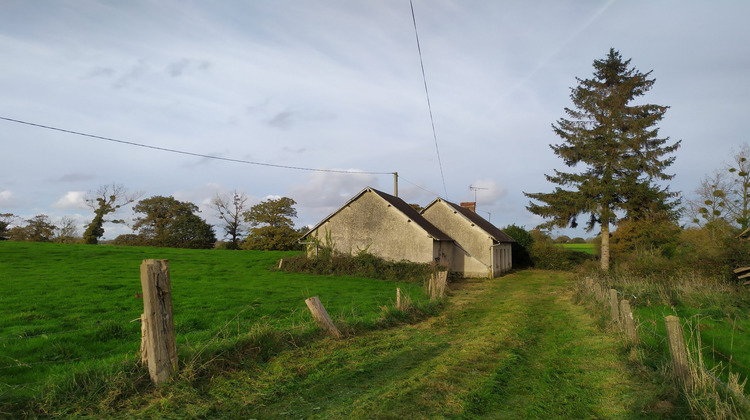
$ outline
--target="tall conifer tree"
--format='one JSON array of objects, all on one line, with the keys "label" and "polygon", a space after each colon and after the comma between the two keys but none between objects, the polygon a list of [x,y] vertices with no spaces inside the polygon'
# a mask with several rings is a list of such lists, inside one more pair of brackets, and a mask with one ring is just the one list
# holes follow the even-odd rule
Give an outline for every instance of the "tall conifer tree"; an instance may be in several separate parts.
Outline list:
[{"label": "tall conifer tree", "polygon": [[586,228],[590,231],[599,223],[601,229],[601,268],[606,271],[609,266],[609,244],[610,226],[616,222],[618,214],[634,220],[650,217],[674,218],[678,201],[668,187],[659,186],[658,182],[672,179],[673,175],[664,174],[664,170],[674,162],[674,156],[667,156],[679,147],[680,141],[668,145],[669,138],[659,138],[657,125],[669,107],[650,104],[630,104],[650,90],[656,80],[648,78],[652,72],[642,73],[630,66],[630,60],[623,60],[618,51],[611,49],[603,60],[595,60],[593,78],[589,79],[576,78],[579,86],[572,88],[571,99],[575,108],[565,108],[567,118],[562,118],[552,125],[554,131],[564,142],[550,146],[569,168],[582,167],[579,172],[564,172],[555,170],[555,176],[545,175],[548,181],[557,185],[552,193],[524,193],[528,197],[543,204],[529,202],[528,210],[549,220],[542,227],[576,227],[580,216],[587,216]]}]

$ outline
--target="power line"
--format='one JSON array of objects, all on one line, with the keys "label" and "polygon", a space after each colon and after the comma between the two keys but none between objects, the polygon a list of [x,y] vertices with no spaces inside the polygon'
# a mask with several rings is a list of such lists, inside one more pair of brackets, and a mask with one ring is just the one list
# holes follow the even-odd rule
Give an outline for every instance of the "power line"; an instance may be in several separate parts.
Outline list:
[{"label": "power line", "polygon": [[344,170],[313,168],[274,164],[250,161],[246,160],[221,157],[156,146],[144,144],[101,136],[39,124],[0,116],[0,120],[3,120],[50,130],[98,139],[123,144],[167,152],[224,161],[253,165],[306,171],[335,173],[354,174],[383,175],[393,174],[393,172],[355,171]]},{"label": "power line", "polygon": [[398,178],[420,189],[433,195],[440,198],[440,194],[437,193],[423,187],[414,182],[410,181],[399,174]]},{"label": "power line", "polygon": [[426,79],[420,43],[419,40],[416,22],[413,4],[413,0],[410,0],[411,11],[415,33],[423,79],[429,113],[437,156],[444,190],[446,199],[448,198],[447,190],[445,180],[442,164],[440,156],[433,116]]}]

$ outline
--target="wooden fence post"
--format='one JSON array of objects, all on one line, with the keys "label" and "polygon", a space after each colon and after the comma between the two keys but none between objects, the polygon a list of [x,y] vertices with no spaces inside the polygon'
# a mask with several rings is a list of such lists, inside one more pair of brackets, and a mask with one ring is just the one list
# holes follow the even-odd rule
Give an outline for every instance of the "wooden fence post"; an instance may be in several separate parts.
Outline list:
[{"label": "wooden fence post", "polygon": [[396,290],[396,306],[397,310],[403,311],[402,302],[401,290],[402,289],[398,288]]},{"label": "wooden fence post", "polygon": [[438,298],[443,298],[445,295],[447,287],[447,271],[438,272],[436,280],[436,293]]},{"label": "wooden fence post", "polygon": [[284,260],[282,259],[279,260],[278,269],[282,269],[283,263]]},{"label": "wooden fence post", "polygon": [[431,275],[428,287],[428,290],[431,300],[435,300],[441,298],[445,296],[447,285],[447,272],[438,272],[437,275]]},{"label": "wooden fence post", "polygon": [[140,350],[141,356],[141,363],[146,366],[148,366],[148,353],[147,349],[148,345],[147,342],[148,334],[147,321],[144,313],[141,316],[141,326],[142,338]]},{"label": "wooden fence post", "polygon": [[327,312],[317,296],[306,299],[305,302],[309,309],[313,317],[323,329],[327,330],[334,338],[341,338],[342,336],[340,332],[333,323]]},{"label": "wooden fence post", "polygon": [[612,320],[615,324],[619,324],[619,313],[617,293],[616,289],[609,289],[611,316]]},{"label": "wooden fence post", "polygon": [[665,317],[665,323],[670,352],[671,356],[673,369],[677,382],[687,387],[692,384],[692,380],[688,364],[686,347],[684,341],[683,330],[678,317],[670,315]]},{"label": "wooden fence post", "polygon": [[142,330],[144,334],[142,341],[142,357],[147,358],[149,371],[152,382],[157,385],[168,381],[177,370],[178,366],[171,299],[171,284],[168,260],[149,260],[142,261],[140,269],[143,294],[144,310],[142,318]]},{"label": "wooden fence post", "polygon": [[620,303],[620,313],[622,321],[626,334],[627,338],[632,342],[638,342],[638,336],[636,330],[634,319],[630,305],[628,300],[623,299]]}]

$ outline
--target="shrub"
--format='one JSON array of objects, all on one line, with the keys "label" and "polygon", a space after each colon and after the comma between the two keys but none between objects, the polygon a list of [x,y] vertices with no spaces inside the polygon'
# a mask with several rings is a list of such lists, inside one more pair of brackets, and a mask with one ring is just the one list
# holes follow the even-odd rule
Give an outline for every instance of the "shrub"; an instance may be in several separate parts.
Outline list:
[{"label": "shrub", "polygon": [[116,237],[112,242],[113,245],[124,246],[141,246],[145,245],[145,240],[141,236],[134,234],[123,234]]},{"label": "shrub", "polygon": [[573,270],[588,261],[594,260],[596,258],[590,254],[566,249],[554,244],[551,240],[537,240],[532,244],[530,256],[534,267],[541,269],[566,270]]},{"label": "shrub", "polygon": [[516,242],[512,244],[512,266],[515,268],[524,268],[532,265],[531,253],[531,248],[534,241],[530,233],[523,228],[513,224],[512,224],[502,229],[505,233],[516,241]]},{"label": "shrub", "polygon": [[340,254],[332,252],[319,252],[318,256],[310,257],[304,254],[294,256],[284,261],[283,270],[294,272],[302,272],[319,275],[344,275],[374,278],[393,281],[422,282],[439,269],[435,265],[426,263],[415,263],[407,261],[390,262],[361,250],[355,255]]},{"label": "shrub", "polygon": [[671,221],[666,219],[652,219],[634,220],[624,219],[618,223],[617,229],[612,235],[610,243],[610,250],[614,258],[632,252],[637,252],[657,250],[664,254],[674,254],[674,247],[677,242],[681,232],[680,227]]}]

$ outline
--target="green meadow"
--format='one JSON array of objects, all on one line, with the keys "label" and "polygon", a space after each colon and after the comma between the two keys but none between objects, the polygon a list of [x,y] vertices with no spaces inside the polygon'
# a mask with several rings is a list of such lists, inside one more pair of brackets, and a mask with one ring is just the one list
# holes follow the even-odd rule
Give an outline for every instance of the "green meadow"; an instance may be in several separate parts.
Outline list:
[{"label": "green meadow", "polygon": [[189,250],[158,248],[73,245],[2,241],[0,245],[0,416],[7,410],[20,410],[52,391],[57,394],[80,385],[81,375],[97,378],[118,375],[124,365],[132,366],[138,358],[141,333],[139,319],[143,306],[142,299],[135,294],[141,292],[140,266],[143,259],[168,259],[170,266],[176,338],[181,362],[216,353],[217,349],[237,347],[237,341],[251,331],[291,331],[299,337],[316,331],[303,299],[318,295],[331,316],[339,323],[354,329],[372,327],[381,316],[382,308],[395,300],[395,288],[400,287],[415,303],[425,299],[421,284],[396,282],[341,276],[318,276],[281,272],[274,269],[281,258],[295,254],[291,252]]},{"label": "green meadow", "polygon": [[588,254],[595,255],[596,252],[594,248],[594,244],[588,243],[582,244],[562,244],[561,246],[566,249],[576,251],[583,252]]}]

